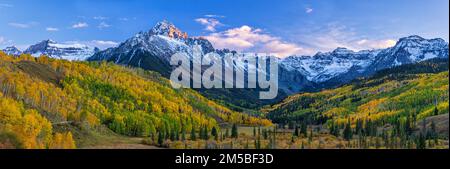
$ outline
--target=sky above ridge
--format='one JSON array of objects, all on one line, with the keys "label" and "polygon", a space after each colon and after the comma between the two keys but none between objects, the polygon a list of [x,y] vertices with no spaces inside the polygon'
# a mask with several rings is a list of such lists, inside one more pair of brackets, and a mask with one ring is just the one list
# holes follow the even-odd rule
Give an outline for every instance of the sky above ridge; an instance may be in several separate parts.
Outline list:
[{"label": "sky above ridge", "polygon": [[191,36],[200,36],[205,37],[211,41],[215,48],[227,48],[245,52],[257,52],[274,53],[280,56],[286,56],[294,54],[305,55],[310,55],[320,51],[329,51],[339,47],[344,47],[355,50],[384,48],[392,46],[399,38],[411,35],[417,35],[427,38],[442,38],[448,42],[449,36],[449,0],[291,0],[170,0],[70,0],[0,0],[0,49],[9,46],[14,45],[23,50],[29,46],[45,39],[51,39],[61,43],[81,43],[99,47],[103,49],[117,45],[140,31],[146,31],[152,28],[158,21],[167,20],[171,22]]}]

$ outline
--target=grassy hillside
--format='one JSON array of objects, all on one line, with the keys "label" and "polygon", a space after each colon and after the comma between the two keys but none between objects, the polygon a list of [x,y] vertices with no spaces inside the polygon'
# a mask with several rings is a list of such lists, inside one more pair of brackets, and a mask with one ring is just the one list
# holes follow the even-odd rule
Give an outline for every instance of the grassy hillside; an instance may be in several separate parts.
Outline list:
[{"label": "grassy hillside", "polygon": [[[108,63],[86,62],[73,62],[50,59],[44,56],[37,58],[26,55],[18,57],[8,56],[0,52],[0,118],[0,146],[26,148],[74,148],[76,144],[71,134],[76,134],[76,140],[82,139],[81,131],[95,131],[100,128],[105,127],[120,135],[155,138],[160,135],[166,139],[178,137],[183,133],[198,132],[202,129],[212,129],[222,123],[232,123],[250,125],[271,125],[270,121],[254,117],[231,110],[205,98],[194,91],[189,89],[176,90],[171,87],[168,80],[153,72],[127,68]],[[26,128],[20,127],[24,125],[30,125]]]},{"label": "grassy hillside", "polygon": [[[391,137],[401,139],[406,147],[408,141],[417,146],[419,141],[433,138],[442,137],[448,142],[448,133],[438,133],[436,128],[441,128],[443,124],[448,127],[449,93],[448,59],[428,61],[416,64],[400,66],[395,68],[382,71],[370,78],[356,80],[350,84],[337,88],[314,93],[304,93],[291,96],[278,104],[266,107],[262,111],[267,113],[268,118],[281,125],[297,126],[306,125],[319,125],[327,128],[327,133],[350,140],[356,135],[360,138],[365,136],[382,137]],[[446,118],[443,122],[425,119],[443,119],[441,118],[429,118],[443,114]]]}]

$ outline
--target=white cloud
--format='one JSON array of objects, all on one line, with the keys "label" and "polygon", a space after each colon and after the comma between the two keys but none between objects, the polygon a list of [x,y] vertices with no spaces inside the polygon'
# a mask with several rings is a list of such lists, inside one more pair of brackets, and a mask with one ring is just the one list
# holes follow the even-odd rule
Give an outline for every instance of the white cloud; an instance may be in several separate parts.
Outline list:
[{"label": "white cloud", "polygon": [[70,44],[75,45],[73,44],[80,45],[85,45],[91,47],[96,47],[102,50],[108,48],[112,47],[116,47],[119,43],[113,41],[101,40],[92,40],[88,41],[67,41],[63,43],[66,44]]},{"label": "white cloud", "polygon": [[357,46],[358,44],[360,48],[373,49],[379,49],[391,47],[395,45],[396,43],[396,41],[392,39],[374,40],[364,39],[360,39],[362,40],[356,41]]},{"label": "white cloud", "polygon": [[214,32],[216,31],[216,27],[218,26],[222,26],[223,24],[219,21],[217,19],[211,18],[198,18],[194,20],[199,23],[200,23],[200,24],[205,26],[205,30],[209,31]]},{"label": "white cloud", "polygon": [[54,27],[48,27],[47,26],[46,31],[53,32],[59,31],[59,29]]},{"label": "white cloud", "polygon": [[86,22],[81,22],[77,23],[73,25],[72,24],[72,28],[76,29],[81,28],[85,28],[89,26]]},{"label": "white cloud", "polygon": [[335,22],[333,23],[330,23],[323,27],[317,27],[316,30],[308,30],[310,31],[300,33],[297,37],[297,39],[301,40],[302,44],[306,44],[317,52],[320,51],[324,52],[328,51],[332,51],[338,47],[344,47],[355,51],[373,49],[381,49],[394,46],[397,42],[391,38],[387,38],[375,39],[364,36],[357,32],[354,28]]},{"label": "white cloud", "polygon": [[121,21],[125,22],[133,20],[137,20],[137,17],[127,18],[129,17],[122,17],[117,19],[120,21]]},{"label": "white cloud", "polygon": [[9,40],[2,36],[0,36],[0,46],[1,44],[3,48],[3,45],[10,45],[14,42],[11,40]]},{"label": "white cloud", "polygon": [[129,18],[124,18],[126,17],[122,18],[119,18],[120,21],[126,21],[124,22],[129,21]]},{"label": "white cloud", "polygon": [[109,17],[100,16],[97,16],[93,17],[93,19],[98,20],[107,20],[108,18]]},{"label": "white cloud", "polygon": [[278,37],[275,37],[263,32],[261,29],[255,29],[249,26],[245,25],[238,28],[231,29],[221,32],[217,33],[213,33],[209,35],[204,37],[210,41],[217,48],[226,48],[236,50],[243,52],[266,53],[270,53],[275,55],[279,57],[284,57],[295,54],[302,53],[307,53],[312,52],[308,49],[302,48],[296,44],[283,41]]},{"label": "white cloud", "polygon": [[111,41],[95,40],[91,41],[95,44],[97,44],[99,46],[107,46],[111,47],[119,45],[118,44],[117,42]]},{"label": "white cloud", "polygon": [[306,8],[305,10],[306,14],[307,12],[308,14],[313,12],[313,9],[311,8]]},{"label": "white cloud", "polygon": [[111,27],[111,25],[110,25],[105,22],[101,22],[98,26],[99,29],[102,29]]},{"label": "white cloud", "polygon": [[31,26],[28,24],[20,23],[10,22],[12,23],[8,23],[8,25],[13,27],[20,28],[28,28]]},{"label": "white cloud", "polygon": [[206,16],[204,17],[213,18],[224,18],[226,17],[222,15],[208,14],[203,16]]}]

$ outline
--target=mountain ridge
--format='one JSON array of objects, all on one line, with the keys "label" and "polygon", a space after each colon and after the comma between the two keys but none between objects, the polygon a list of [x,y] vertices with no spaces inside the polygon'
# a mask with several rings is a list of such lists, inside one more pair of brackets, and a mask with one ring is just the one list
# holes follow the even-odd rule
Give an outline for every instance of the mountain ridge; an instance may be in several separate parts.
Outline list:
[{"label": "mountain ridge", "polygon": [[[445,40],[438,38],[430,39],[426,39],[416,35],[400,38],[394,46],[384,49],[378,49],[354,51],[343,47],[339,47],[332,51],[326,52],[319,52],[311,56],[306,56],[294,55],[279,59],[279,86],[281,93],[285,93],[288,95],[303,92],[317,91],[338,86],[349,82],[356,78],[369,76],[381,70],[405,64],[414,63],[434,58],[448,58],[448,44]],[[91,52],[92,56],[84,56],[80,59],[69,57],[73,60],[102,61],[113,62],[117,64],[135,67],[139,67],[144,69],[158,72],[165,77],[169,77],[174,67],[169,64],[170,56],[180,51],[192,56],[195,45],[199,46],[202,55],[212,52],[217,52],[221,57],[228,53],[236,54],[240,53],[226,49],[215,49],[211,42],[204,38],[200,37],[189,37],[187,33],[182,31],[173,24],[165,20],[154,24],[156,25],[147,31],[141,31],[118,45],[101,51],[95,50]],[[23,53],[33,53],[31,49],[47,49],[48,44],[55,44],[56,42],[48,40],[32,46]],[[34,50],[35,55],[43,53],[38,50]],[[213,96],[217,100],[226,96]],[[249,100],[257,101],[256,95]],[[51,47],[47,54],[53,54]],[[274,101],[264,102],[264,104],[276,102]],[[56,57],[54,58],[65,59],[62,57]]]}]

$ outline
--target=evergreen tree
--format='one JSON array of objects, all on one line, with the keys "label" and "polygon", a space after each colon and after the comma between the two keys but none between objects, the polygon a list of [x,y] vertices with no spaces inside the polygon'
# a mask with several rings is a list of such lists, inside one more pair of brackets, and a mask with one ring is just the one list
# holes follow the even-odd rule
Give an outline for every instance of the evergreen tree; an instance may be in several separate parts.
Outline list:
[{"label": "evergreen tree", "polygon": [[357,135],[361,136],[363,133],[363,121],[359,119],[358,119],[356,123],[356,128],[355,128]]},{"label": "evergreen tree", "polygon": [[406,134],[409,135],[411,135],[413,128],[411,122],[412,124],[412,121],[411,116],[407,116],[407,119],[406,120],[404,129]]},{"label": "evergreen tree", "polygon": [[335,135],[333,136],[339,137],[340,135],[340,131],[339,127],[334,123],[336,122],[332,122],[331,125],[330,130],[330,134]]},{"label": "evergreen tree", "polygon": [[181,132],[182,136],[181,134],[181,140],[184,141],[186,140],[186,131],[185,127],[182,127],[182,134]]},{"label": "evergreen tree", "polygon": [[299,131],[298,127],[295,127],[294,136],[298,137],[299,135]]},{"label": "evergreen tree", "polygon": [[234,138],[238,138],[238,129],[236,124],[233,124],[231,133],[231,137]]},{"label": "evergreen tree", "polygon": [[293,129],[295,125],[293,121],[289,121],[288,124],[288,129]]},{"label": "evergreen tree", "polygon": [[170,132],[170,140],[173,141],[175,140],[175,131],[172,129]]},{"label": "evergreen tree", "polygon": [[425,149],[426,147],[426,140],[425,136],[421,133],[419,133],[419,135],[416,139],[416,148],[419,149]]},{"label": "evergreen tree", "polygon": [[434,121],[435,120],[432,120],[431,125],[431,132],[430,130],[431,134],[431,138],[434,140],[435,144],[438,144],[438,134],[436,130],[436,125]]},{"label": "evergreen tree", "polygon": [[263,137],[266,141],[268,137],[268,134],[267,129],[263,129],[262,132]]},{"label": "evergreen tree", "polygon": [[192,127],[191,131],[190,138],[192,141],[196,141],[196,135],[194,127]]},{"label": "evergreen tree", "polygon": [[306,138],[307,134],[307,126],[305,122],[303,122],[301,126],[301,128],[300,133],[304,135]]},{"label": "evergreen tree", "polygon": [[163,136],[164,138],[162,131],[161,131],[159,132],[158,133],[158,145],[161,146],[162,146],[164,140]]},{"label": "evergreen tree", "polygon": [[214,126],[211,131],[211,134],[217,142],[218,139],[218,133],[216,128]]},{"label": "evergreen tree", "polygon": [[205,126],[204,129],[204,140],[209,140],[209,135],[207,126]]},{"label": "evergreen tree", "polygon": [[261,149],[261,143],[260,136],[257,136],[257,139],[255,141],[255,149]]},{"label": "evergreen tree", "polygon": [[344,134],[343,132],[344,138],[344,139],[348,141],[349,140],[351,140],[353,136],[352,137],[352,133],[353,135],[350,121],[349,119],[344,129]]}]

